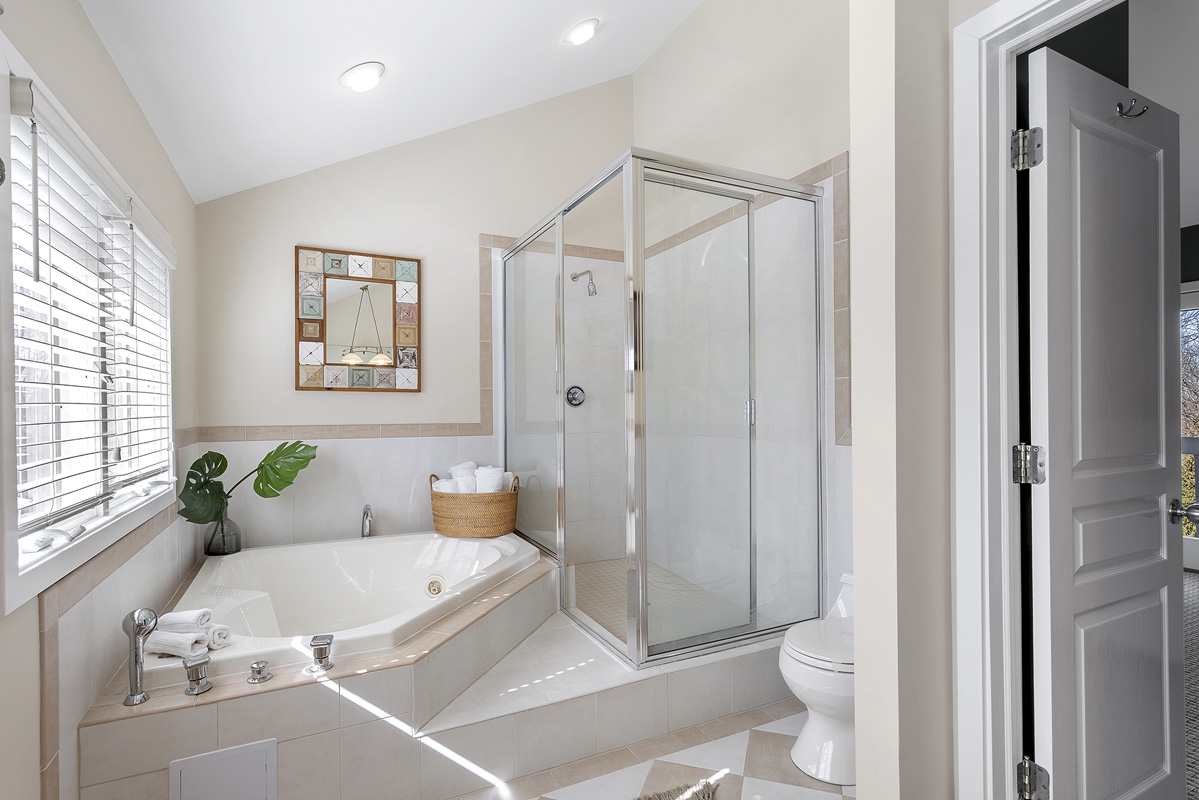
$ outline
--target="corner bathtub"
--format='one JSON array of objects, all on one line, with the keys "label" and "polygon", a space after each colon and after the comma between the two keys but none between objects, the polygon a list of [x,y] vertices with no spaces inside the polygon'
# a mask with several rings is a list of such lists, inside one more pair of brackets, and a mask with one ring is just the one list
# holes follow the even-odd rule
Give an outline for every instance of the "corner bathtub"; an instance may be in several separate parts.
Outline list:
[{"label": "corner bathtub", "polygon": [[[215,621],[229,626],[234,634],[230,646],[210,652],[209,676],[247,672],[252,661],[267,660],[273,666],[311,661],[308,642],[314,634],[334,633],[333,655],[385,649],[396,645],[539,560],[537,548],[513,534],[491,539],[454,539],[431,533],[412,534],[256,548],[228,556],[208,557],[176,605],[176,609],[212,608]],[[148,689],[187,682],[180,658],[146,655],[145,683]]]}]

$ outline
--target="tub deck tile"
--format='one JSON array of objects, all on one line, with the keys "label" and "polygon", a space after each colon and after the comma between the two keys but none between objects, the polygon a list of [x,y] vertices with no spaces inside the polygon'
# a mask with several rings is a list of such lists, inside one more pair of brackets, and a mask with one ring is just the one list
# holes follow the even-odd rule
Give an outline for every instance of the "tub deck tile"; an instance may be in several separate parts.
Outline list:
[{"label": "tub deck tile", "polygon": [[500,584],[483,596],[454,611],[392,648],[356,653],[334,653],[334,667],[320,677],[304,671],[307,664],[271,665],[274,678],[266,683],[255,685],[247,683],[248,671],[212,677],[212,690],[196,697],[185,695],[183,683],[150,690],[151,700],[137,706],[127,707],[122,704],[127,688],[127,679],[124,666],[114,677],[80,723],[81,728],[149,714],[171,711],[327,681],[335,681],[352,676],[413,664],[427,658],[441,646],[468,627],[555,569],[558,564],[543,555],[538,561]]}]

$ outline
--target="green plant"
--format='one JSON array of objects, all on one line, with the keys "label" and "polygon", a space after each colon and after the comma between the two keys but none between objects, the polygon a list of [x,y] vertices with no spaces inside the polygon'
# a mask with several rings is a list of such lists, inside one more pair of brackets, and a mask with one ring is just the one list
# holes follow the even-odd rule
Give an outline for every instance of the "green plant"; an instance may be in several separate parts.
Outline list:
[{"label": "green plant", "polygon": [[251,476],[256,476],[253,485],[255,493],[264,498],[278,497],[281,491],[292,484],[300,471],[316,457],[317,447],[298,441],[282,444],[266,455],[255,468],[226,491],[219,478],[228,467],[227,459],[220,453],[209,451],[195,461],[190,467],[179,495],[182,505],[177,514],[192,523],[205,524],[222,520],[228,507],[228,502],[234,490]]}]

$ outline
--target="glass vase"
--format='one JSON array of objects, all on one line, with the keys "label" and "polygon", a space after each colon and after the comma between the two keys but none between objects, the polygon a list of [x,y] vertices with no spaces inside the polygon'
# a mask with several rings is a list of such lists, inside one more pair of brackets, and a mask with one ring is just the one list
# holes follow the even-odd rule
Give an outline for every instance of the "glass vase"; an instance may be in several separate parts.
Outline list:
[{"label": "glass vase", "polygon": [[206,532],[206,539],[205,554],[211,556],[229,555],[239,552],[241,548],[241,531],[237,523],[230,519],[226,511],[221,519],[211,524]]}]

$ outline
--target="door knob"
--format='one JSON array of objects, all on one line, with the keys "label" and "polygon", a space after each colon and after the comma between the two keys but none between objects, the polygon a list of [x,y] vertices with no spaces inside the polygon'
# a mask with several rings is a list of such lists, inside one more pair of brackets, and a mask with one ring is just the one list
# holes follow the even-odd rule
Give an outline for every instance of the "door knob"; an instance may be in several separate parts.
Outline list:
[{"label": "door knob", "polygon": [[1172,499],[1168,508],[1168,513],[1169,521],[1174,524],[1179,524],[1185,519],[1197,524],[1199,524],[1199,504],[1193,504],[1183,508],[1181,501],[1177,499]]}]

